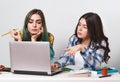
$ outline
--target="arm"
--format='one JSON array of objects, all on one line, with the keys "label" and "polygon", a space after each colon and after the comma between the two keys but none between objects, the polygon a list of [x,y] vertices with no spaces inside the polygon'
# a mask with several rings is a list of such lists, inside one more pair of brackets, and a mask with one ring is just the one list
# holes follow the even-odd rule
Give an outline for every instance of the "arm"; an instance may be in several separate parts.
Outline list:
[{"label": "arm", "polygon": [[51,43],[50,48],[50,59],[53,60],[54,58],[55,53],[54,52],[53,45]]},{"label": "arm", "polygon": [[55,54],[54,51],[53,47],[54,39],[54,35],[52,33],[48,32],[48,36],[50,44],[50,57],[52,61],[53,59]]},{"label": "arm", "polygon": [[69,57],[68,52],[65,52],[59,59],[57,62],[54,63],[59,65],[57,66],[60,68],[61,68],[68,65],[73,65],[74,63],[74,56],[70,56]]},{"label": "arm", "polygon": [[83,53],[82,51],[82,55],[85,61],[85,65],[83,66],[88,67],[89,67],[93,70],[99,69],[102,62],[103,57],[104,53],[104,49],[100,48],[95,49],[93,50],[89,48],[88,50],[86,49]]},{"label": "arm", "polygon": [[[74,64],[74,56],[72,54],[70,57],[69,52],[70,51],[65,51],[60,57],[58,61],[54,63],[60,65],[57,67],[61,67],[59,68],[66,66],[67,65]],[[74,35],[70,38],[70,39],[68,43],[68,44],[67,48],[71,47],[75,45],[74,42],[76,39]]]}]

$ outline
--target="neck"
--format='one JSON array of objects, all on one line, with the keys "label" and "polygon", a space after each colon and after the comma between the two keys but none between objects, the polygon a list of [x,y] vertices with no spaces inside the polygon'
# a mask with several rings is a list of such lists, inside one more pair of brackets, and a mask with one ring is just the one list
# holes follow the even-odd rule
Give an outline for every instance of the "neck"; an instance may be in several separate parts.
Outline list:
[{"label": "neck", "polygon": [[89,45],[91,40],[90,38],[87,38],[82,40],[82,44],[87,45]]}]

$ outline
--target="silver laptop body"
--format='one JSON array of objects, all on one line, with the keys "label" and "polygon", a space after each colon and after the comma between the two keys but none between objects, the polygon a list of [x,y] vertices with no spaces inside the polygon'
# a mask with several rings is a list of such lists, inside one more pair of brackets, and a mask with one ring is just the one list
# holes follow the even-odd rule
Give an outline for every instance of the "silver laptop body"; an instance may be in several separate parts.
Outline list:
[{"label": "silver laptop body", "polygon": [[23,41],[21,42],[9,42],[10,52],[10,60],[11,68],[11,72],[21,74],[28,74],[43,75],[53,75],[58,73],[62,71],[57,72],[53,72],[52,74],[51,69],[50,55],[50,51],[49,42],[35,42]]}]

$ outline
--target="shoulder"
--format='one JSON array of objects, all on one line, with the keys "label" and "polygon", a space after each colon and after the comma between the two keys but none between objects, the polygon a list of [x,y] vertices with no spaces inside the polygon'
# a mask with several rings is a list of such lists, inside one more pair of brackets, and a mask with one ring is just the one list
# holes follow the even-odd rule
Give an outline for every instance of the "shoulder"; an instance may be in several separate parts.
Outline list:
[{"label": "shoulder", "polygon": [[54,40],[54,35],[52,33],[48,32],[48,37],[51,44],[53,44]]},{"label": "shoulder", "polygon": [[75,36],[77,35],[72,34],[74,35],[70,36],[69,41],[75,41],[79,39]]},{"label": "shoulder", "polygon": [[97,42],[95,47],[93,44],[95,44],[95,42],[92,41],[90,47],[92,48],[96,47],[97,48],[101,47],[99,46],[106,47],[107,45],[107,44],[105,40],[102,40],[100,44],[98,43]]},{"label": "shoulder", "polygon": [[78,41],[78,37],[77,39],[76,35],[73,34],[69,39],[68,46],[69,47],[77,45],[76,44],[76,41],[77,43],[78,44],[81,42],[77,42]]}]

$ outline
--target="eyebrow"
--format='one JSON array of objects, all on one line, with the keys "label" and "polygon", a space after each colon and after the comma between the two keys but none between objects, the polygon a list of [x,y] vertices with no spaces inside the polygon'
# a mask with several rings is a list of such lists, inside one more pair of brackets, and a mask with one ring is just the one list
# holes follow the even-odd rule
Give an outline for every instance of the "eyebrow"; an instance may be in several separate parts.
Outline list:
[{"label": "eyebrow", "polygon": [[88,26],[86,24],[82,24],[81,22],[78,23],[83,25],[84,26]]},{"label": "eyebrow", "polygon": [[[41,21],[41,19],[37,19],[36,21]],[[28,19],[33,21],[35,20],[33,19]]]}]

